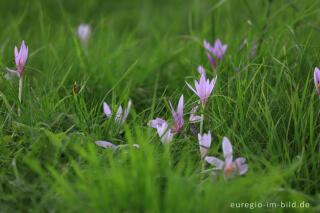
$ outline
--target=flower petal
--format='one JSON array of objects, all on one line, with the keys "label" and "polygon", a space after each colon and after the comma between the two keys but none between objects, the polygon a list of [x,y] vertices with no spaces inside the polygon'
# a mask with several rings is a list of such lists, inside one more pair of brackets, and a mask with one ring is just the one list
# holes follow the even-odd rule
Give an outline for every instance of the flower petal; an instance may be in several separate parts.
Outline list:
[{"label": "flower petal", "polygon": [[10,73],[14,73],[18,75],[19,78],[20,76],[20,75],[18,71],[10,69],[7,67],[6,66],[7,71],[12,72]]},{"label": "flower petal", "polygon": [[114,148],[116,148],[116,145],[112,144],[111,142],[103,141],[95,141],[95,144],[101,147],[105,148],[109,147]]},{"label": "flower petal", "polygon": [[197,95],[199,95],[197,93],[188,82],[186,82],[187,86]]},{"label": "flower petal", "polygon": [[162,125],[164,123],[168,123],[166,121],[160,118],[156,118],[155,120],[148,121],[150,122],[146,125],[153,127],[153,128],[157,128],[157,127]]},{"label": "flower petal", "polygon": [[105,114],[109,119],[111,117],[112,113],[112,112],[109,106],[105,101],[103,104],[103,109]]},{"label": "flower petal", "polygon": [[198,137],[200,148],[201,157],[203,158],[208,152],[211,145],[211,134],[209,130],[208,134],[203,134],[203,135],[202,137],[199,133],[198,136]]},{"label": "flower petal", "polygon": [[223,137],[223,142],[222,146],[225,159],[230,158],[228,157],[232,156],[232,146],[228,138],[227,137]]},{"label": "flower petal", "polygon": [[182,127],[184,123],[183,117],[183,113],[184,99],[184,98],[182,94],[181,97],[180,97],[177,109],[178,116],[179,122],[179,128],[183,128]]},{"label": "flower petal", "polygon": [[209,156],[207,157],[205,157],[205,161],[214,166],[215,166],[216,169],[221,170],[223,168],[224,164],[225,163],[221,160],[215,157]]},{"label": "flower petal", "polygon": [[132,102],[130,99],[128,102],[128,106],[127,107],[124,111],[124,114],[122,120],[122,122],[123,124],[128,116],[132,103]]},{"label": "flower petal", "polygon": [[178,117],[171,103],[171,101],[169,101],[169,105],[170,105],[174,120],[175,123],[179,122],[178,121]]},{"label": "flower petal", "polygon": [[241,157],[239,159],[238,157],[235,161],[236,164],[238,168],[239,175],[243,175],[244,174],[248,171],[248,165],[246,164],[244,164],[246,160],[245,158]]}]

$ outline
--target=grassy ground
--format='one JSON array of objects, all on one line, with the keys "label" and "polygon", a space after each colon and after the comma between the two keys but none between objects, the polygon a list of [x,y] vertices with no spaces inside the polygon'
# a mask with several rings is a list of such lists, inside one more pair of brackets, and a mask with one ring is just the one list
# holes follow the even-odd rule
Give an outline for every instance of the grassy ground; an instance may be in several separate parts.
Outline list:
[{"label": "grassy ground", "polygon": [[[319,123],[320,101],[314,86],[313,71],[315,66],[319,66],[320,2],[314,0],[244,1],[152,0],[121,0],[117,1],[55,0],[8,1],[0,0],[0,71],[0,212],[247,212],[250,208],[230,208],[231,203],[242,202],[252,203],[285,202],[310,203],[310,208],[256,208],[255,212],[320,212],[320,168]],[[203,47],[203,38],[213,43],[217,37],[229,45],[225,56],[217,68],[218,79],[205,116],[204,131],[212,132],[212,145],[209,155],[222,157],[221,150],[222,137],[227,136],[232,143],[235,157],[246,157],[250,170],[243,176],[227,181],[220,177],[214,180],[201,172],[201,162],[197,137],[191,133],[188,121],[190,111],[198,99],[187,87],[185,82],[198,78],[197,67],[200,63],[205,67],[209,78],[214,76]],[[172,120],[168,100],[176,107],[181,93],[185,98],[185,117],[184,133],[176,136],[169,147],[163,147],[155,129],[147,126],[148,121],[157,117]],[[6,67],[14,67],[14,45],[19,45],[24,38],[29,48],[29,57],[24,75],[22,115],[17,116],[18,94],[18,79],[15,75],[11,81],[5,79]],[[125,105],[130,98],[134,104],[124,126],[117,126],[103,114],[102,103],[106,101],[115,108],[121,104]],[[79,23],[89,23],[93,30],[87,49],[82,48],[74,32]],[[116,151],[99,147],[93,143],[97,140],[107,140],[117,144],[140,144],[140,149],[128,146]],[[255,56],[250,59],[250,51],[255,44],[259,44]],[[249,42],[240,50],[238,49],[246,37]],[[77,94],[72,92],[74,82],[77,82]]]}]

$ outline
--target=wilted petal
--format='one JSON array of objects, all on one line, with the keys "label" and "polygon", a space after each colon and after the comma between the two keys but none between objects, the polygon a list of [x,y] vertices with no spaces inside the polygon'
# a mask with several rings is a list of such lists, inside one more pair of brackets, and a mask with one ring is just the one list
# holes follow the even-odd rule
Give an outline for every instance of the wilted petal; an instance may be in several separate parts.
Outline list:
[{"label": "wilted petal", "polygon": [[225,163],[221,160],[215,157],[209,156],[207,157],[205,157],[205,161],[214,166],[215,166],[216,169],[221,170],[223,168],[224,164]]},{"label": "wilted petal", "polygon": [[111,142],[103,141],[95,141],[95,144],[101,147],[105,148],[109,147],[114,148],[116,148],[116,145],[112,144]]}]

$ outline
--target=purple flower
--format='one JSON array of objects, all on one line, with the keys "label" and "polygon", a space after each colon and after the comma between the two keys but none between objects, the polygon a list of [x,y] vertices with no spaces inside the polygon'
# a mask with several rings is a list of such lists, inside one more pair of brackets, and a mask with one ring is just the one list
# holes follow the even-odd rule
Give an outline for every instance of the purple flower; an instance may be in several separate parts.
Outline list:
[{"label": "purple flower", "polygon": [[15,46],[15,61],[17,70],[13,70],[8,68],[8,67],[6,68],[8,71],[16,74],[21,78],[23,74],[24,68],[25,65],[28,57],[28,46],[26,46],[24,41],[23,40],[20,49],[20,51],[19,52],[17,46]]},{"label": "purple flower", "polygon": [[[210,164],[214,166],[215,166],[214,170],[223,170],[223,174],[225,179],[232,178],[236,176],[237,175],[241,175],[245,174],[248,170],[248,165],[244,164],[246,160],[247,159],[241,157],[236,159],[234,162],[233,160],[232,145],[227,137],[224,137],[222,147],[225,160],[225,162],[217,158],[211,156],[205,157],[205,160]],[[212,172],[212,175],[216,175],[219,173],[215,172]]]},{"label": "purple flower", "polygon": [[318,67],[315,67],[314,72],[314,80],[316,89],[319,95],[320,98],[320,84],[319,86],[320,82],[320,71]]},{"label": "purple flower", "polygon": [[[123,112],[121,104],[120,107],[119,107],[115,117],[115,122],[117,122],[119,124],[123,124],[125,121],[129,113],[130,107],[131,109],[131,104],[132,104],[131,100],[129,100],[127,108]],[[112,112],[109,106],[105,101],[103,104],[103,109],[105,114],[109,119],[112,115]]]},{"label": "purple flower", "polygon": [[215,42],[213,47],[208,41],[204,40],[204,46],[207,51],[207,55],[210,61],[213,68],[215,69],[216,67],[216,62],[212,56],[215,56],[220,62],[224,56],[225,53],[227,49],[228,45],[223,45],[220,39],[218,37]]},{"label": "purple flower", "polygon": [[150,126],[157,129],[157,131],[160,137],[163,144],[167,144],[172,141],[173,137],[174,134],[182,132],[182,128],[184,123],[183,116],[183,95],[182,95],[179,100],[177,111],[175,111],[170,101],[169,102],[173,116],[174,120],[174,124],[168,129],[169,124],[164,120],[160,118],[156,118],[155,120],[151,120],[148,124]]},{"label": "purple flower", "polygon": [[183,95],[182,95],[179,100],[179,101],[177,109],[177,113],[174,109],[170,101],[169,102],[172,112],[174,120],[174,124],[171,128],[172,132],[177,133],[181,133],[182,131],[182,127],[184,123],[183,116]]},{"label": "purple flower", "polygon": [[91,35],[91,27],[89,25],[85,24],[80,24],[77,29],[77,35],[80,40],[83,44],[87,44],[88,41]]},{"label": "purple flower", "polygon": [[[173,134],[182,132],[182,128],[184,123],[183,116],[183,95],[182,95],[179,100],[178,106],[177,109],[177,113],[174,109],[170,101],[169,102],[173,116],[174,120],[174,124],[172,125],[170,129]],[[156,118],[155,120],[151,120],[148,124],[150,126],[157,129],[165,123],[169,124],[166,121],[160,118]]]},{"label": "purple flower", "polygon": [[207,77],[203,74],[202,74],[199,82],[195,80],[195,89],[189,84],[186,81],[186,83],[191,90],[199,97],[203,107],[204,107],[215,85],[217,78],[217,77],[211,80],[211,82],[208,81],[210,80],[205,78]]},{"label": "purple flower", "polygon": [[174,133],[170,130],[172,129],[168,128],[168,124],[169,123],[165,122],[160,125],[156,127],[157,129],[158,134],[161,139],[161,141],[164,145],[169,144],[173,139],[173,137]]},{"label": "purple flower", "polygon": [[198,137],[200,148],[201,158],[204,158],[207,154],[211,145],[211,134],[209,130],[208,134],[203,134],[203,135],[202,137],[199,133],[198,136]]}]

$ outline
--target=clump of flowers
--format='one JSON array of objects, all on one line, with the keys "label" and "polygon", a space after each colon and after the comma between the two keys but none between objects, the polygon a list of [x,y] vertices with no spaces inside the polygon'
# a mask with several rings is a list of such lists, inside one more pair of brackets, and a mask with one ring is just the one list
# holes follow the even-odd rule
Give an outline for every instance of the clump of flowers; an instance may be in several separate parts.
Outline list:
[{"label": "clump of flowers", "polygon": [[[127,108],[123,111],[122,106],[119,107],[115,117],[115,123],[122,124],[124,123],[128,115],[132,104],[131,100],[129,100]],[[112,112],[109,106],[105,101],[103,104],[103,108],[104,112],[107,117],[108,118],[112,117]]]},{"label": "clump of flowers", "polygon": [[248,166],[249,165],[245,164],[246,159],[242,157],[238,158],[237,159],[233,161],[233,153],[232,146],[228,138],[224,136],[222,145],[223,153],[225,160],[226,161],[223,161],[215,157],[210,156],[206,157],[205,156],[205,161],[214,166],[215,166],[214,170],[216,170],[211,174],[213,175],[217,175],[221,173],[222,173],[225,179],[233,178],[237,175],[241,175],[245,174],[248,170]]}]

